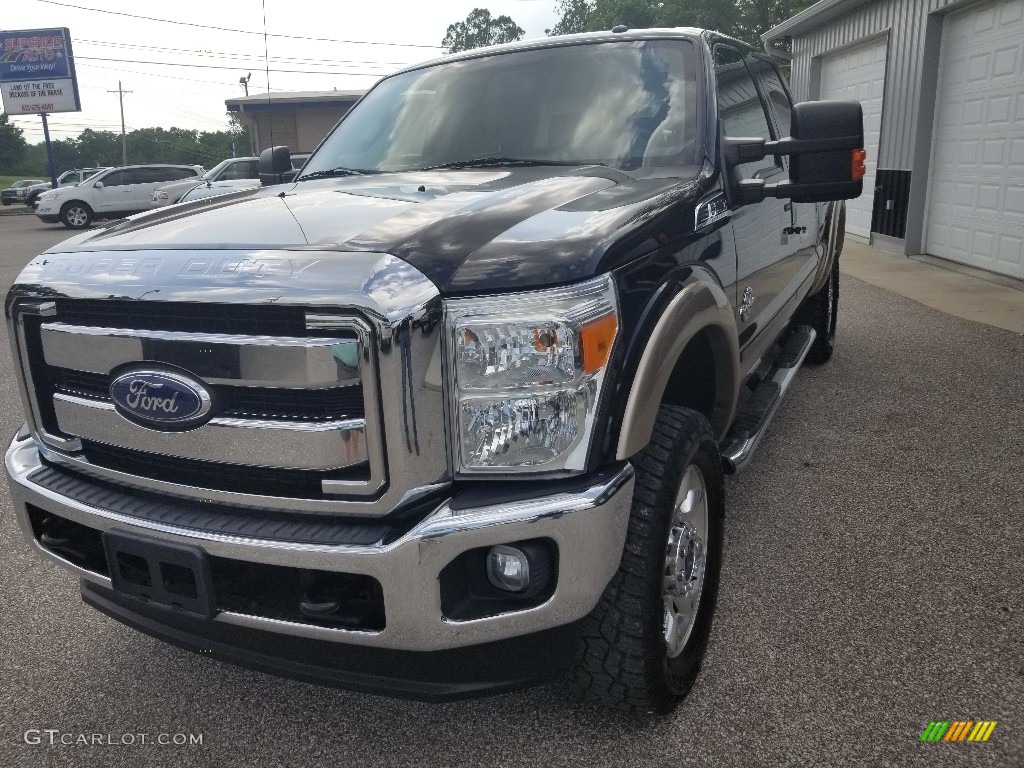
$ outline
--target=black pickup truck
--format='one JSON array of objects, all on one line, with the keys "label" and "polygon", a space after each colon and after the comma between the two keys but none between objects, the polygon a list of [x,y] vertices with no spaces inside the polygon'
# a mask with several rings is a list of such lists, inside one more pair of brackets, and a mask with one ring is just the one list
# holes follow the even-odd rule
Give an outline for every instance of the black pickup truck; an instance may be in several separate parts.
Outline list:
[{"label": "black pickup truck", "polygon": [[[79,234],[30,262],[9,293],[6,308],[27,420],[5,454],[17,520],[31,547],[79,576],[86,603],[140,630],[215,658],[316,682],[426,699],[481,695],[570,674],[588,697],[624,709],[668,712],[692,687],[709,637],[723,548],[724,476],[747,462],[801,363],[828,361],[834,345],[844,204],[861,193],[864,156],[860,106],[854,102],[794,103],[771,57],[715,33],[691,29],[616,31],[470,50],[384,78],[335,126],[293,182],[160,209]],[[260,172],[271,182],[292,167],[286,148],[262,155]]]}]

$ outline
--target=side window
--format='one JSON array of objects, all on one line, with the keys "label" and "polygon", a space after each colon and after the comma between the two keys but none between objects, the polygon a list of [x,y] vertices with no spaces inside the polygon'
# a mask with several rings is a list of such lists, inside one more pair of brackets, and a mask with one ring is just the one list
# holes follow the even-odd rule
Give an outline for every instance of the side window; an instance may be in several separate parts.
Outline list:
[{"label": "side window", "polygon": [[230,180],[236,180],[253,178],[252,173],[252,163],[247,161],[230,164],[221,175],[219,179]]},{"label": "side window", "polygon": [[778,130],[778,138],[783,138],[790,135],[790,121],[792,109],[792,103],[788,92],[775,66],[769,62],[758,58],[750,58],[749,63],[751,68],[761,85],[775,117]]},{"label": "side window", "polygon": [[[714,49],[719,119],[724,135],[732,137],[759,137],[768,140],[773,139],[764,107],[752,76],[744,62],[741,52],[727,46],[718,45]],[[761,160],[749,162],[737,167],[742,178],[764,178],[770,175],[779,167],[771,156]]]},{"label": "side window", "polygon": [[188,180],[197,178],[197,172],[191,168],[170,168],[164,169],[166,177],[170,181]]},{"label": "side window", "polygon": [[99,180],[103,183],[105,187],[120,186],[136,183],[130,177],[132,172],[128,170],[123,170],[121,171],[116,171],[109,174],[105,177]]}]

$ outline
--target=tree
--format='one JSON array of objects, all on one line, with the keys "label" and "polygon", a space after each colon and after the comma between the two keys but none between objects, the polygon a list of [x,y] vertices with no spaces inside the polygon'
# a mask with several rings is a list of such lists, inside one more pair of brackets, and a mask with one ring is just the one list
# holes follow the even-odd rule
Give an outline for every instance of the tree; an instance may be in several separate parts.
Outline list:
[{"label": "tree", "polygon": [[28,146],[24,138],[22,129],[10,122],[9,117],[6,113],[0,113],[0,169],[11,171],[22,163]]},{"label": "tree", "polygon": [[590,0],[559,0],[555,10],[559,15],[559,20],[553,28],[545,31],[548,35],[559,35],[579,33],[588,31],[588,22],[594,10],[594,3]]},{"label": "tree", "polygon": [[563,34],[575,32],[609,30],[615,25],[622,24],[634,28],[689,26],[710,29],[759,45],[761,34],[812,4],[815,0],[559,0],[555,10],[561,18],[549,34]]},{"label": "tree", "polygon": [[487,9],[475,8],[467,17],[465,21],[449,25],[441,45],[450,53],[491,45],[510,42],[521,39],[525,33],[509,16],[504,15],[494,18]]}]

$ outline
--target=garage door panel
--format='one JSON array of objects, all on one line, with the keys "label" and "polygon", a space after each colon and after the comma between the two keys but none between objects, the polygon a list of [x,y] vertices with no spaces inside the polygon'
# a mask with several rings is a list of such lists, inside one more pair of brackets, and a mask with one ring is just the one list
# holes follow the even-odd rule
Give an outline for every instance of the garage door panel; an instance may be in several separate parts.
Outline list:
[{"label": "garage door panel", "polygon": [[1024,59],[1024,0],[992,0],[951,14],[944,23],[929,192],[926,250],[934,255],[1024,278]]},{"label": "garage door panel", "polygon": [[887,48],[887,38],[881,38],[859,46],[827,56],[822,60],[821,79],[821,99],[858,100],[862,105],[864,116],[865,146],[867,153],[866,172],[861,197],[847,202],[847,231],[867,237],[870,232],[883,105]]}]

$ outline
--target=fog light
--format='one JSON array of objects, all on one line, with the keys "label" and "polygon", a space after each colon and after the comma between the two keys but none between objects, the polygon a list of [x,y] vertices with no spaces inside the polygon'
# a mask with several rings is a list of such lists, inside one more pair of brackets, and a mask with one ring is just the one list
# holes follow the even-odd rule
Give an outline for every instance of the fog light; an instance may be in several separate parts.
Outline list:
[{"label": "fog light", "polygon": [[512,592],[521,592],[526,590],[530,583],[530,572],[528,558],[521,550],[506,546],[494,546],[488,551],[487,560],[487,575],[491,584],[497,588]]}]

